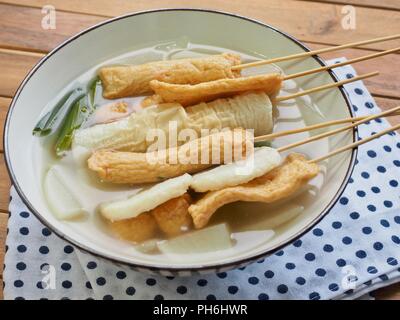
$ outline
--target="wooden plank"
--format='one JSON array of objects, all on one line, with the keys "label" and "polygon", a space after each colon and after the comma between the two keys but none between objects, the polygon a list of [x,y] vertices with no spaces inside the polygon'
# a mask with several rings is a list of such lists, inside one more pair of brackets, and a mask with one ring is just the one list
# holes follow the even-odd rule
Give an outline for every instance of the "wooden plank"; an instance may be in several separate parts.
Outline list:
[{"label": "wooden plank", "polygon": [[380,1],[374,0],[300,0],[303,1],[317,2],[328,3],[333,3],[345,5],[351,5],[365,7],[376,8],[394,10],[400,10],[400,1],[396,0],[378,0]]},{"label": "wooden plank", "polygon": [[7,225],[8,215],[5,213],[0,213],[0,300],[4,299],[3,298],[2,281],[2,273],[4,261],[5,249],[5,243],[6,237]]},{"label": "wooden plank", "polygon": [[[392,71],[394,70],[400,70],[400,54],[391,54],[385,56],[357,63],[353,65],[359,75],[360,74],[376,71],[380,72],[379,76],[364,80],[364,82],[372,94],[377,95],[395,98],[400,98],[400,73]],[[332,52],[321,55],[325,60],[333,59],[337,57],[346,57],[347,59],[351,59],[370,54],[372,53],[368,50],[356,49],[347,49],[336,52]],[[316,44],[307,44],[312,49],[318,49],[327,47],[327,46]]]},{"label": "wooden plank", "polygon": [[3,298],[3,292],[2,288],[3,284],[2,280],[2,276],[4,264],[5,246],[6,237],[7,233],[7,228],[8,214],[6,213],[0,213],[0,300],[4,299]]},{"label": "wooden plank", "polygon": [[0,215],[2,211],[3,212],[8,212],[9,196],[9,190],[11,185],[9,176],[7,171],[3,154],[0,154]]},{"label": "wooden plank", "polygon": [[[231,12],[260,20],[277,27],[302,40],[327,44],[339,44],[399,33],[400,12],[358,7],[357,12],[357,26],[355,30],[344,30],[341,23],[343,16],[341,12],[342,5],[323,3],[316,4],[291,0],[255,0],[247,1],[245,6],[234,5],[231,0],[203,0],[200,7]],[[62,38],[103,19],[109,17],[136,11],[170,7],[199,7],[198,2],[179,0],[156,0],[152,1],[142,0],[131,1],[121,0],[110,1],[106,0],[90,0],[86,1],[74,0],[67,1],[59,0],[52,0],[52,4],[57,10],[57,30],[41,30],[40,21],[43,16],[39,8],[49,3],[47,0],[8,0],[4,2],[30,6],[24,7],[0,4],[0,18],[3,34],[0,45],[33,48],[37,50],[48,50],[60,42]],[[390,43],[371,44],[367,47],[380,50],[394,46]],[[76,12],[90,14],[91,16],[70,12]]]},{"label": "wooden plank", "polygon": [[39,59],[35,57],[20,55],[0,53],[0,92],[0,96],[12,97],[14,94],[20,83],[29,71]]},{"label": "wooden plank", "polygon": [[8,48],[14,48],[44,52],[49,51],[57,45],[69,37],[88,27],[97,23],[105,19],[102,17],[98,17],[62,12],[57,13],[56,23],[56,29],[50,29],[46,30],[42,28],[41,20],[44,16],[39,9],[16,6],[10,5],[0,4],[0,25],[1,29],[0,36],[0,46]]},{"label": "wooden plank", "polygon": [[0,151],[2,151],[4,150],[3,145],[3,137],[4,123],[7,111],[11,101],[11,99],[9,98],[0,97]]},{"label": "wooden plank", "polygon": [[380,289],[372,293],[373,296],[378,300],[400,300],[400,283],[396,283],[388,287]]},{"label": "wooden plank", "polygon": [[[384,110],[387,110],[395,107],[400,106],[400,100],[396,99],[390,99],[386,98],[374,97],[375,101],[380,108]],[[399,124],[400,122],[400,116],[394,116],[396,117],[391,117],[387,118],[389,122],[393,125]]]}]

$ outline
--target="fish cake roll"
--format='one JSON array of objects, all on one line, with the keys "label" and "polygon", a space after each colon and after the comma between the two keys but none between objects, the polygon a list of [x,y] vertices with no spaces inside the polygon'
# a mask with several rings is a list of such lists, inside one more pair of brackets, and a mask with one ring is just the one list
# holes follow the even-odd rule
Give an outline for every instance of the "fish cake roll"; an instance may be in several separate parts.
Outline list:
[{"label": "fish cake roll", "polygon": [[170,178],[176,177],[186,173],[198,172],[214,165],[215,164],[228,163],[239,160],[244,158],[253,152],[253,138],[246,132],[240,129],[234,130],[227,130],[189,141],[181,146],[164,150],[145,153],[122,152],[109,150],[103,150],[95,151],[88,160],[88,165],[89,169],[97,173],[98,177],[105,181],[113,183],[124,183],[135,184],[157,182]]},{"label": "fish cake roll", "polygon": [[156,80],[151,80],[150,85],[156,95],[151,99],[146,100],[147,105],[154,102],[158,103],[162,102],[167,103],[171,102],[180,104],[184,106],[193,105],[202,102],[206,102],[221,98],[239,94],[248,91],[257,90],[265,92],[269,97],[275,97],[279,92],[282,85],[282,76],[277,73],[272,73],[270,74],[242,77],[231,79],[221,79],[192,85],[188,84],[172,84]]},{"label": "fish cake roll", "polygon": [[192,225],[192,219],[189,213],[188,214],[188,209],[192,201],[191,197],[187,192],[185,194],[179,197],[170,200],[152,210],[151,212],[155,219],[161,231],[168,237],[173,237],[185,232],[189,230]]},{"label": "fish cake roll", "polygon": [[157,80],[169,83],[184,84],[193,84],[225,78],[234,78],[240,76],[240,71],[235,71],[231,70],[232,66],[240,64],[240,56],[236,54],[226,53],[200,58],[158,61],[139,65],[125,66],[127,65],[102,67],[98,73],[103,85],[103,96],[108,99],[112,99],[131,96],[146,95],[153,93],[150,84],[150,80]]}]

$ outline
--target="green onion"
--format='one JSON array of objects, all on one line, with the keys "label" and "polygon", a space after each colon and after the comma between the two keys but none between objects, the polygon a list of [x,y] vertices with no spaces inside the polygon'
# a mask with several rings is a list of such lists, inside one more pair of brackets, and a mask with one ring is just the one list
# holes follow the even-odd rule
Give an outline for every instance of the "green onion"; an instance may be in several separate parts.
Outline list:
[{"label": "green onion", "polygon": [[97,108],[97,104],[96,101],[98,101],[98,95],[102,88],[101,81],[98,77],[96,77],[89,83],[88,87],[89,103],[91,107],[93,110]]},{"label": "green onion", "polygon": [[40,136],[45,136],[55,131],[58,127],[62,121],[64,117],[68,112],[71,108],[74,103],[84,95],[83,88],[77,88],[65,95],[56,105],[52,110],[48,112],[40,119],[36,125],[33,130],[33,134]]},{"label": "green onion", "polygon": [[55,147],[57,156],[61,156],[65,154],[65,152],[71,148],[73,137],[74,131],[78,129],[86,122],[89,117],[95,110],[98,106],[98,93],[101,92],[101,82],[97,77],[88,85],[88,93],[75,102],[63,121]]},{"label": "green onion", "polygon": [[73,134],[75,130],[80,128],[81,126],[87,119],[90,114],[88,111],[88,102],[87,96],[82,97],[82,98],[75,102],[68,114],[65,118],[61,128],[59,134],[55,147],[57,156],[62,156],[66,151],[70,149],[72,144]]},{"label": "green onion", "polygon": [[271,142],[269,141],[258,141],[260,142],[256,142],[254,143],[254,147],[271,147]]}]

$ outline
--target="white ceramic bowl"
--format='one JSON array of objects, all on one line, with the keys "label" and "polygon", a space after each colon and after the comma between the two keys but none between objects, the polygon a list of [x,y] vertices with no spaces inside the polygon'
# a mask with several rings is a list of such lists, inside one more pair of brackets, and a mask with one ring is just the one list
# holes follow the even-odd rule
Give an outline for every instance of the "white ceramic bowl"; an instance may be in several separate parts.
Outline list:
[{"label": "white ceramic bowl", "polygon": [[[244,250],[231,251],[228,255],[213,255],[200,259],[183,259],[178,261],[166,258],[159,259],[149,255],[139,255],[130,251],[125,247],[121,249],[121,243],[106,236],[95,228],[85,231],[55,219],[43,198],[41,182],[37,177],[37,171],[32,162],[32,148],[33,140],[32,129],[47,103],[76,78],[96,66],[113,57],[154,44],[164,43],[184,37],[192,42],[270,57],[276,57],[309,50],[296,39],[268,25],[246,18],[226,13],[203,10],[181,9],[164,9],[130,14],[109,20],[92,27],[67,40],[47,55],[32,69],[19,88],[12,102],[5,125],[4,140],[6,162],[12,182],[25,203],[40,220],[63,239],[90,253],[137,269],[170,274],[188,275],[192,272],[203,272],[227,270],[261,259],[286,245],[306,232],[329,212],[338,199],[344,188],[354,165],[356,151],[345,153],[329,161],[324,167],[323,173],[317,179],[320,185],[318,195],[313,201],[309,203],[302,214],[291,221],[282,233],[265,243],[255,247]],[[295,101],[302,109],[301,119],[306,125],[322,120],[332,120],[351,116],[350,104],[344,91],[340,88],[320,93]],[[352,132],[325,140],[322,148],[310,146],[298,149],[311,157],[317,156],[353,141],[357,132]],[[283,63],[279,66],[288,74],[318,67],[324,63],[319,57],[310,58]],[[298,88],[304,89],[336,81],[334,72],[325,72],[317,75],[298,78],[295,82]],[[310,117],[309,106],[314,105],[320,112],[320,118]]]}]

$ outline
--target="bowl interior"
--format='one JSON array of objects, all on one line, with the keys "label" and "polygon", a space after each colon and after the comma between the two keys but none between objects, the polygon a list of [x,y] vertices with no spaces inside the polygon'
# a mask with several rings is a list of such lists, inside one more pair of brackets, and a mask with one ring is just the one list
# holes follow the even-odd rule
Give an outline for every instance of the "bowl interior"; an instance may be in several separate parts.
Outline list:
[{"label": "bowl interior", "polygon": [[[94,72],[94,68],[106,61],[129,52],[157,44],[178,43],[182,40],[241,52],[260,57],[277,57],[301,52],[305,49],[289,37],[267,26],[239,17],[214,12],[187,10],[165,10],[126,16],[98,26],[66,42],[40,63],[29,76],[14,99],[12,109],[8,116],[5,135],[5,143],[7,162],[15,185],[29,207],[39,215],[41,219],[60,235],[81,247],[105,257],[132,264],[162,268],[201,268],[237,262],[274,249],[288,242],[303,232],[326,211],[337,198],[344,183],[352,163],[351,151],[337,156],[323,164],[321,173],[312,183],[311,197],[301,214],[287,223],[282,231],[269,240],[248,248],[238,248],[224,254],[210,254],[199,256],[189,255],[183,258],[146,255],[134,251],[131,246],[112,238],[95,227],[81,227],[57,220],[50,211],[42,195],[42,185],[32,160],[34,138],[31,133],[33,127],[46,105],[68,87],[74,79],[86,73]],[[333,89],[288,102],[296,105],[300,111],[296,119],[285,117],[287,106],[278,105],[281,115],[276,126],[277,131],[289,127],[291,123],[301,121],[305,125],[327,120],[349,117],[350,113],[346,99],[340,89]],[[321,155],[353,141],[353,133],[347,133],[294,149],[312,158]],[[330,74],[325,72],[316,75],[299,78],[294,81],[286,88],[288,93],[335,81]],[[313,57],[279,64],[286,74],[319,67],[321,63]],[[239,204],[249,212],[267,210],[261,204]],[[291,137],[276,140],[275,145],[283,145],[289,141],[301,139],[303,135],[296,135]],[[231,207],[227,206],[220,215],[228,214]]]}]

